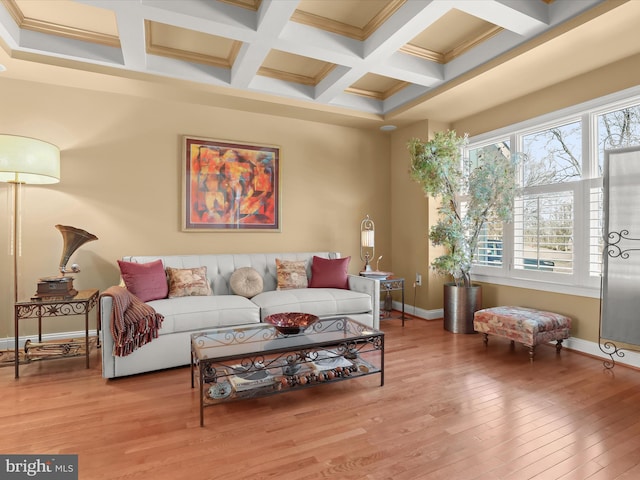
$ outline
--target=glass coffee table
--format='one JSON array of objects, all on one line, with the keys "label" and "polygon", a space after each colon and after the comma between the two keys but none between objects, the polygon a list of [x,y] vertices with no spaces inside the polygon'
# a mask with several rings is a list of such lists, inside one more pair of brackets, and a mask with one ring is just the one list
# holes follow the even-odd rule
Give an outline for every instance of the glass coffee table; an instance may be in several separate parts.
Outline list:
[{"label": "glass coffee table", "polygon": [[380,373],[380,386],[384,386],[384,333],[347,317],[334,317],[319,320],[299,333],[291,335],[282,334],[274,326],[264,323],[238,327],[223,327],[191,335],[191,379],[192,389],[198,382],[200,398],[200,425],[204,427],[204,408],[224,402],[287,392],[333,382],[347,380]]}]

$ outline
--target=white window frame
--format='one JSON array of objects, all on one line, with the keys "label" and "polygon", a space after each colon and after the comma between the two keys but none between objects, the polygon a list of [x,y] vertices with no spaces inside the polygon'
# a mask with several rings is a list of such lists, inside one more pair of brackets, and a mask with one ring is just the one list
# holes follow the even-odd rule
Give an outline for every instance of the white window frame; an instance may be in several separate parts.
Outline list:
[{"label": "white window frame", "polygon": [[506,223],[503,230],[503,258],[502,267],[474,265],[471,272],[474,281],[597,298],[600,297],[601,277],[590,275],[589,209],[590,189],[596,187],[602,187],[602,178],[598,174],[597,116],[607,112],[617,110],[640,103],[640,86],[639,86],[566,108],[506,127],[469,138],[467,149],[476,149],[508,138],[513,152],[521,151],[520,140],[522,136],[569,122],[582,121],[582,178],[578,181],[546,186],[541,189],[546,192],[572,190],[574,195],[574,261],[572,274],[562,274],[537,270],[514,269],[512,264],[514,250],[513,223]]}]

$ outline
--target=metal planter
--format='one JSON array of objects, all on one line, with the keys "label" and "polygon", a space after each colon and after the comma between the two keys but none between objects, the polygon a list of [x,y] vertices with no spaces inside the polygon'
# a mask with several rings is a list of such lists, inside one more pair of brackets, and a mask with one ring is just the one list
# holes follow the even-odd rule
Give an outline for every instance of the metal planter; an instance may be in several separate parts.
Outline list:
[{"label": "metal planter", "polygon": [[474,313],[482,308],[482,290],[480,285],[473,285],[469,287],[459,287],[452,283],[448,283],[444,285],[444,329],[453,333],[475,333],[473,322]]}]

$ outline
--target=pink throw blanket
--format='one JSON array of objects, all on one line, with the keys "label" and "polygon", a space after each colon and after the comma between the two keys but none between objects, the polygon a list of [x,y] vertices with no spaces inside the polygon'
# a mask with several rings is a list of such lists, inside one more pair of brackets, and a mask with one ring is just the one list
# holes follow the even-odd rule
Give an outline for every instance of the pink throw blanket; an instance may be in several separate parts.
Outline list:
[{"label": "pink throw blanket", "polygon": [[103,292],[100,296],[112,296],[113,302],[111,325],[111,331],[114,341],[113,355],[118,356],[124,356],[128,355],[138,348],[158,337],[158,331],[162,324],[164,317],[131,293],[125,288],[118,286],[112,286]]}]

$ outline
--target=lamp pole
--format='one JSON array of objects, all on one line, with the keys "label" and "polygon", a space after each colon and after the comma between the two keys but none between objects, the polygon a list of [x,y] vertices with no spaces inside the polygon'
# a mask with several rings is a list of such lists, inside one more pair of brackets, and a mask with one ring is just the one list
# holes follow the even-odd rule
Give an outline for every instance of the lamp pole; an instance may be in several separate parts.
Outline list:
[{"label": "lamp pole", "polygon": [[10,183],[13,195],[12,214],[12,231],[11,246],[10,250],[13,256],[13,269],[14,303],[18,303],[18,256],[21,252],[21,247],[19,243],[21,239],[19,231],[21,227],[18,216],[20,211],[20,204],[19,199],[22,187],[21,181],[11,181]]}]

